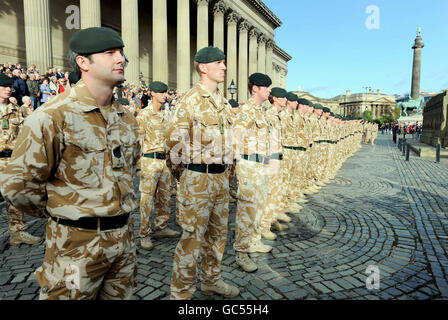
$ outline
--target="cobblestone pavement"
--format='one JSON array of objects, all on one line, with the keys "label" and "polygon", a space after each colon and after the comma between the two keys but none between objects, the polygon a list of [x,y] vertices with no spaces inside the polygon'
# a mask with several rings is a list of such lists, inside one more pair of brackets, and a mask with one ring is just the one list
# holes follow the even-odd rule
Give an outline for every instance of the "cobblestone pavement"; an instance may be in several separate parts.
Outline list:
[{"label": "cobblestone pavement", "polygon": [[[260,267],[258,271],[252,274],[243,273],[235,264],[232,243],[235,227],[235,205],[231,204],[228,241],[223,261],[223,278],[241,288],[241,299],[265,299],[269,300],[288,299],[448,299],[448,229],[446,209],[448,202],[448,171],[446,167],[428,159],[421,159],[411,155],[410,162],[405,162],[400,152],[391,141],[391,136],[384,136],[380,134],[376,146],[363,146],[359,152],[345,163],[334,182],[312,196],[298,216],[294,215],[288,231],[280,233],[277,241],[265,241],[275,247],[271,253],[251,255]],[[0,299],[37,299],[38,287],[33,272],[43,261],[44,245],[10,247],[5,214],[3,205],[0,220]],[[139,276],[138,287],[133,299],[168,299],[173,255],[178,239],[154,240],[155,248],[151,251],[138,250]],[[379,271],[380,289],[367,289],[366,280],[369,275],[366,271],[369,266],[376,266]],[[43,220],[28,218],[29,231],[35,235],[44,236]],[[197,290],[194,299],[221,299],[217,296],[206,297]],[[138,234],[139,214],[135,211],[135,233]],[[179,230],[172,217],[169,224],[173,228]],[[175,200],[173,196],[172,201],[173,215]]]}]

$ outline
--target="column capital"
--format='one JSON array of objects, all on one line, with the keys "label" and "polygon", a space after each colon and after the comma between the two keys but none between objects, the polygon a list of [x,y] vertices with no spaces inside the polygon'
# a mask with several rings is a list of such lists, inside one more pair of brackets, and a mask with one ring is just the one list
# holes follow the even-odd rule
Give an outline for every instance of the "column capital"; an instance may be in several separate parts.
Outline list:
[{"label": "column capital", "polygon": [[261,44],[265,43],[267,42],[267,38],[264,36],[266,35],[260,34],[258,38],[258,43]]},{"label": "column capital", "polygon": [[241,21],[240,19],[240,22],[238,26],[238,28],[240,32],[245,31],[249,31],[249,30],[251,26],[246,20],[242,19]]},{"label": "column capital", "polygon": [[218,15],[224,15],[227,10],[227,7],[223,0],[220,0],[216,2],[213,8],[213,12],[215,16]]},{"label": "column capital", "polygon": [[240,19],[240,16],[236,13],[237,12],[231,11],[226,18],[227,25],[228,24],[237,24]]},{"label": "column capital", "polygon": [[270,49],[274,49],[275,45],[275,41],[272,39],[268,39],[266,43],[267,48]]},{"label": "column capital", "polygon": [[250,29],[249,33],[249,37],[252,38],[259,38],[257,37],[261,34],[260,33],[255,27],[251,29]]},{"label": "column capital", "polygon": [[195,1],[197,4],[197,6],[208,6],[210,1],[211,0],[195,0]]}]

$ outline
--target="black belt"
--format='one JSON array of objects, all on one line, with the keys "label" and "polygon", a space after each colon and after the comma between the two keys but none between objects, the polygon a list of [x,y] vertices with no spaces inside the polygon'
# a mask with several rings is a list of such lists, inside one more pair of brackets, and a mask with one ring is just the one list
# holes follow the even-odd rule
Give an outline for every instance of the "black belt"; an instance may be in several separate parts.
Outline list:
[{"label": "black belt", "polygon": [[268,164],[269,162],[269,157],[265,157],[257,154],[254,154],[250,155],[242,155],[242,159],[255,162],[264,164]]},{"label": "black belt", "polygon": [[71,227],[90,230],[97,230],[99,225],[101,231],[105,231],[109,230],[118,229],[124,227],[127,223],[130,215],[128,212],[127,214],[110,217],[84,217],[77,220],[71,220],[59,218],[51,216],[51,219],[60,224]]},{"label": "black belt", "polygon": [[3,150],[5,151],[1,151],[0,154],[0,158],[10,158],[12,154],[13,151],[11,150]]},{"label": "black belt", "polygon": [[166,160],[166,155],[165,153],[153,152],[155,153],[144,154],[144,157],[149,158],[161,160]]},{"label": "black belt", "polygon": [[224,173],[227,167],[226,165],[216,164],[209,164],[211,165],[203,164],[189,164],[188,166],[187,164],[187,169],[193,171],[203,173],[215,174],[219,174]]},{"label": "black belt", "polygon": [[275,154],[270,155],[270,160],[281,160],[279,161],[283,160],[283,154],[277,153]]}]

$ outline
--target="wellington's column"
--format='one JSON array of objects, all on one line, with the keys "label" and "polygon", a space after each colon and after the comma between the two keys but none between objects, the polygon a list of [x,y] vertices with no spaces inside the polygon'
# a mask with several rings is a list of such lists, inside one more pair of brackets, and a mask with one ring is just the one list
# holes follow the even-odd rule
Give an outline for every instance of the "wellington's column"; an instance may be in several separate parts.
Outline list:
[{"label": "wellington's column", "polygon": [[[239,86],[238,82],[237,73],[237,24],[239,19],[238,15],[234,12],[230,12],[227,17],[227,62],[227,80],[225,84],[226,89],[230,85],[232,80]],[[228,91],[226,96],[229,100],[231,97],[231,95]]]},{"label": "wellington's column", "polygon": [[254,28],[250,30],[249,35],[249,75],[250,75],[257,72],[258,67],[257,62],[257,46],[258,31]]},{"label": "wellington's column", "polygon": [[[213,46],[217,47],[223,51],[224,51],[224,16],[227,9],[223,1],[218,1],[215,5],[213,9],[214,16],[213,39]],[[224,92],[224,87],[225,83],[221,83],[217,86],[221,92]]]},{"label": "wellington's column", "polygon": [[177,87],[178,93],[185,93],[190,87],[190,78],[191,74],[190,63],[190,14],[189,1],[182,0],[178,0],[177,3]]},{"label": "wellington's column", "polygon": [[208,25],[208,21],[209,11],[208,13],[209,0],[196,0],[197,4],[197,49],[198,51],[203,48],[209,46],[209,35],[208,33],[209,29]]},{"label": "wellington's column", "polygon": [[248,80],[248,33],[250,26],[246,21],[242,21],[239,25],[239,42],[238,77],[238,101],[243,102],[247,101],[248,97],[248,90],[245,84]]},{"label": "wellington's column", "polygon": [[42,73],[46,72],[47,68],[53,66],[51,34],[50,19],[49,4],[49,0],[24,0],[24,14],[26,53],[27,63],[28,66],[33,64],[37,66]]},{"label": "wellington's column", "polygon": [[139,85],[140,66],[139,49],[139,37],[138,0],[121,0],[122,22],[122,37],[125,44],[124,52],[129,61],[129,65],[127,66],[125,74],[127,82]]},{"label": "wellington's column", "polygon": [[81,25],[81,29],[93,27],[101,27],[101,0],[80,0],[80,5]]},{"label": "wellington's column", "polygon": [[152,16],[153,24],[153,81],[161,81],[168,84],[168,65],[167,32],[167,4],[166,0],[153,0],[153,18]]},{"label": "wellington's column", "polygon": [[266,53],[266,67],[265,71],[267,75],[273,79],[273,57],[274,41],[270,39],[267,43],[266,46],[267,50]]},{"label": "wellington's column", "polygon": [[421,69],[422,49],[424,46],[420,32],[421,32],[420,26],[418,27],[414,45],[412,48],[414,50],[413,63],[412,81],[411,94],[411,99],[417,99],[420,95],[420,85]]},{"label": "wellington's column", "polygon": [[266,69],[266,39],[263,35],[260,35],[259,39],[258,37],[258,72],[263,73],[265,73]]}]

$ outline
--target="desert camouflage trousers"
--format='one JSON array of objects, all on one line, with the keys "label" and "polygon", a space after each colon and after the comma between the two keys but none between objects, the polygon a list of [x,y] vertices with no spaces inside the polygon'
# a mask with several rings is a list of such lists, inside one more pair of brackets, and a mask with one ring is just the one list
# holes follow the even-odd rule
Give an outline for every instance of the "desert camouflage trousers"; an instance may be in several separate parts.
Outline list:
[{"label": "desert camouflage trousers", "polygon": [[171,281],[171,299],[176,300],[191,299],[196,289],[197,259],[201,255],[201,282],[208,284],[213,284],[221,278],[221,264],[227,237],[229,207],[229,171],[222,174],[209,174],[196,172],[186,169],[181,176],[178,192],[178,199],[177,203],[179,210],[177,220],[184,231],[176,247],[174,255],[173,270]]},{"label": "desert camouflage trousers", "polygon": [[46,225],[46,247],[44,261],[41,267],[36,270],[35,275],[40,286],[40,300],[91,300],[95,299],[108,300],[130,300],[134,290],[137,286],[137,268],[136,253],[133,229],[133,220],[131,216],[129,223],[123,228],[106,231],[88,230],[70,227],[59,224],[50,218]]},{"label": "desert camouflage trousers", "polygon": [[270,160],[268,167],[268,171],[269,175],[267,200],[263,213],[260,225],[260,230],[265,230],[269,231],[272,223],[276,221],[276,218],[279,213],[283,212],[284,208],[283,199],[283,194],[286,190],[282,185],[283,181],[282,176],[282,166],[283,160]]},{"label": "desert camouflage trousers", "polygon": [[307,150],[305,153],[305,185],[306,187],[310,187],[314,185],[315,181],[315,171],[316,151],[317,147],[314,145],[311,147],[307,148]]},{"label": "desert camouflage trousers", "polygon": [[293,165],[294,174],[292,180],[292,188],[293,186],[292,195],[293,199],[297,199],[301,195],[304,188],[305,188],[305,184],[306,178],[305,179],[306,161],[306,151],[300,150],[294,150],[293,153],[294,164]]},{"label": "desert camouflage trousers", "polygon": [[260,163],[241,159],[236,166],[236,173],[238,177],[239,186],[238,190],[235,229],[235,235],[234,250],[240,252],[246,252],[251,244],[257,242],[261,239],[261,233],[260,224],[265,209],[268,191],[269,173],[269,165],[265,165]]},{"label": "desert camouflage trousers", "polygon": [[293,179],[294,161],[294,150],[283,148],[282,174],[282,180],[283,180],[282,184],[284,189],[282,193],[283,195],[283,199],[282,201],[284,205],[285,210],[293,200],[292,190],[291,190],[293,182],[292,177]]},{"label": "desert camouflage trousers", "polygon": [[[10,233],[12,233],[26,230],[26,225],[24,219],[24,213],[6,201],[5,204],[9,227]],[[9,160],[9,158],[0,158],[0,174],[2,173],[8,164]]]},{"label": "desert camouflage trousers", "polygon": [[139,234],[141,238],[148,237],[151,233],[151,212],[154,205],[155,217],[155,229],[158,231],[167,227],[167,222],[170,217],[170,207],[172,176],[167,166],[165,160],[161,160],[148,158],[142,158],[141,163],[142,167],[140,181],[140,190],[141,194],[140,207],[141,222]]},{"label": "desert camouflage trousers", "polygon": [[318,154],[316,166],[317,166],[317,176],[316,174],[317,181],[321,181],[325,179],[328,168],[327,169],[328,161],[328,143],[319,143],[318,145],[317,143],[318,149]]}]

